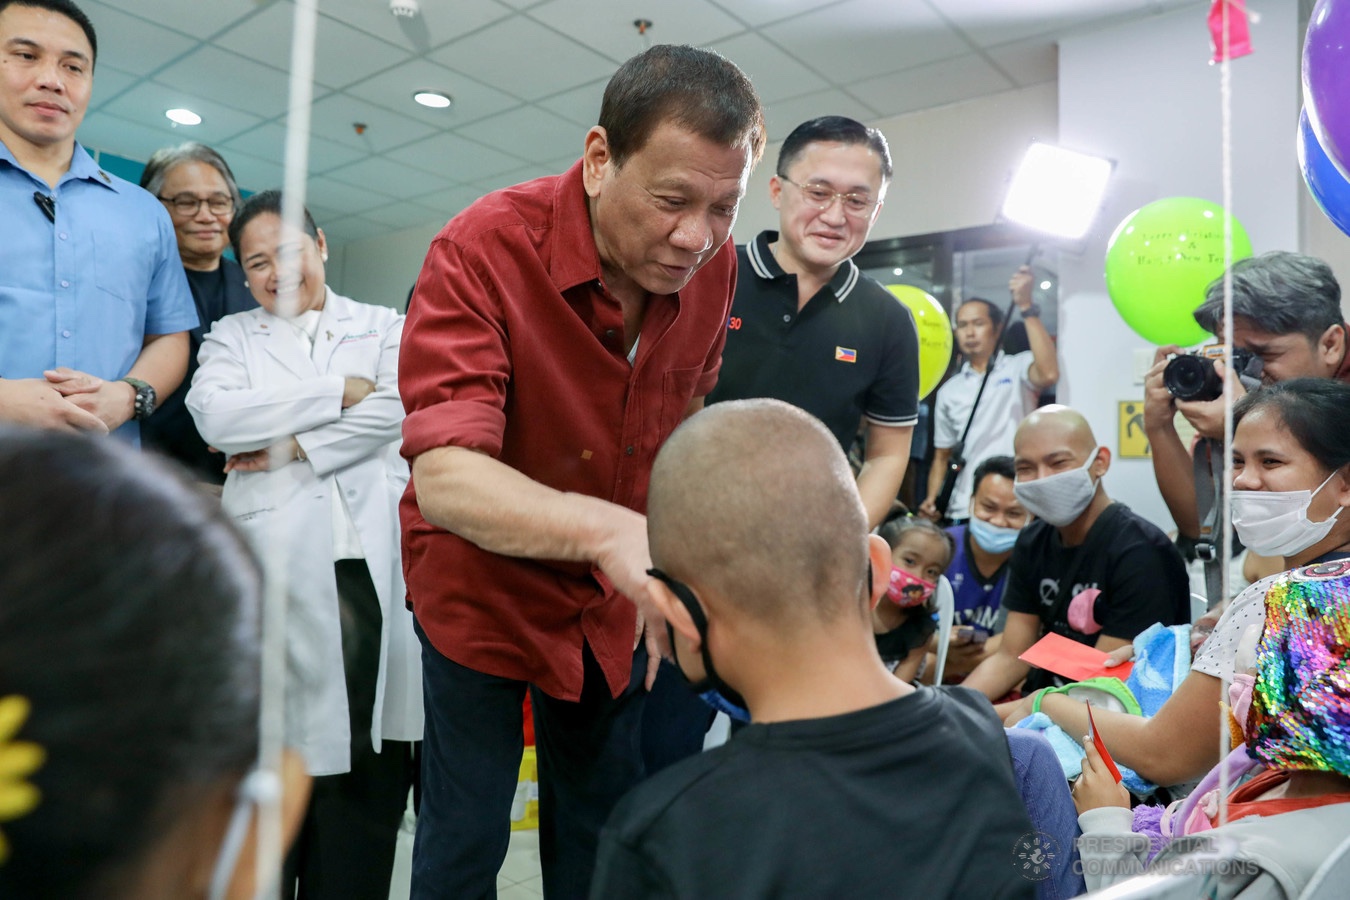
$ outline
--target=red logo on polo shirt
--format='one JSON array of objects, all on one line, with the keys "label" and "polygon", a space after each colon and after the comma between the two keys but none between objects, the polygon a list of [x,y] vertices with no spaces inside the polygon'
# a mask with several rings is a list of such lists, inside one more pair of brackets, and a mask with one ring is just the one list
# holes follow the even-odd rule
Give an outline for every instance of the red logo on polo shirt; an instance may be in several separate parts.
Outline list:
[{"label": "red logo on polo shirt", "polygon": [[856,350],[837,346],[835,352],[835,360],[850,363],[856,363]]},{"label": "red logo on polo shirt", "polygon": [[740,330],[744,321],[739,317],[731,316],[728,320],[728,330]]}]

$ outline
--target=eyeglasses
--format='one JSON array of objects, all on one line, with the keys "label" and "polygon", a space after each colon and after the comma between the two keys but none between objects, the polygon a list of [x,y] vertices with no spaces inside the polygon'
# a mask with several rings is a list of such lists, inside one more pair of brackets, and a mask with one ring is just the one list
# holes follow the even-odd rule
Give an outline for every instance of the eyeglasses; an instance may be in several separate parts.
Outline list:
[{"label": "eyeglasses", "polygon": [[171,197],[158,197],[161,201],[170,206],[179,214],[183,216],[192,216],[197,214],[204,203],[207,207],[210,213],[217,216],[230,214],[234,209],[234,202],[232,197],[224,194],[215,194],[203,199],[189,193],[182,193]]},{"label": "eyeglasses", "polygon": [[831,208],[837,199],[841,201],[844,212],[851,216],[862,218],[871,214],[877,206],[878,200],[864,194],[836,192],[823,185],[813,183],[799,184],[781,175],[777,175],[780,180],[792,185],[798,189],[807,203],[817,209],[824,210]]}]

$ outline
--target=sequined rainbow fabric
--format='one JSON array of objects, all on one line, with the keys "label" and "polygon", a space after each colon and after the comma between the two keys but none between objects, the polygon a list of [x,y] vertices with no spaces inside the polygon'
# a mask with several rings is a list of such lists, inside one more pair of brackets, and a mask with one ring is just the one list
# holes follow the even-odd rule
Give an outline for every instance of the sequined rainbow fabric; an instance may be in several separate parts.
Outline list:
[{"label": "sequined rainbow fabric", "polygon": [[1257,672],[1248,724],[1249,747],[1254,756],[1279,769],[1334,771],[1350,777],[1350,559],[1289,571],[1272,584],[1265,597],[1265,623],[1257,653]]}]

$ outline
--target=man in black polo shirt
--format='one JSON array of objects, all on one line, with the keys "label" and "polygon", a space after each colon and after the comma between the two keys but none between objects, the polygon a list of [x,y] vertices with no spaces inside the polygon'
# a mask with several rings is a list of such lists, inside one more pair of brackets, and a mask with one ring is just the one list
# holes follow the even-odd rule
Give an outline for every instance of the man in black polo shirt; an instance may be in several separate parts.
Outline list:
[{"label": "man in black polo shirt", "polygon": [[880,209],[893,168],[884,135],[849,118],[830,115],[800,124],[783,143],[769,197],[780,213],[780,232],[764,231],[751,243],[738,248],[739,274],[718,383],[707,402],[770,396],[793,404],[822,419],[847,452],[862,421],[866,423],[864,465],[857,482],[873,528],[889,511],[905,473],[918,401],[918,343],[912,316],[883,286],[861,272],[850,259],[863,245]]},{"label": "man in black polo shirt", "polygon": [[[892,506],[908,463],[911,433],[917,420],[918,348],[916,331],[911,313],[877,282],[861,273],[851,259],[865,241],[881,204],[893,168],[884,135],[846,117],[823,117],[799,125],[783,143],[769,197],[780,213],[780,232],[765,231],[751,244],[738,247],[738,277],[719,379],[706,402],[770,397],[790,403],[822,419],[847,453],[865,420],[865,462],[856,482],[872,528],[879,524]],[[673,666],[665,662],[644,707],[642,750],[649,775],[700,750],[712,716],[710,708],[689,689]]]}]

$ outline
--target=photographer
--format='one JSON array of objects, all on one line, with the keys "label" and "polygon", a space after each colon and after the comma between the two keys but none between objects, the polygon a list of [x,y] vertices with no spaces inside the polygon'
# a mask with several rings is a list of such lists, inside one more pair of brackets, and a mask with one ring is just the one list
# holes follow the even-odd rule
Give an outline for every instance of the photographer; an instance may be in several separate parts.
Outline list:
[{"label": "photographer", "polygon": [[[1300,254],[1277,251],[1235,262],[1232,267],[1233,349],[1250,351],[1260,362],[1260,381],[1270,383],[1302,377],[1322,377],[1350,381],[1346,347],[1346,328],[1340,307],[1340,288],[1330,268],[1321,260]],[[1200,537],[1201,527],[1191,451],[1179,437],[1173,417],[1179,410],[1202,438],[1223,439],[1224,398],[1186,401],[1175,398],[1163,381],[1169,358],[1184,351],[1174,346],[1160,347],[1145,382],[1144,423],[1158,485],[1176,525],[1183,548]],[[1205,302],[1194,311],[1196,322],[1215,335],[1222,335],[1223,278],[1208,285]],[[1215,361],[1216,371],[1238,400],[1247,390],[1225,371],[1223,361]]]}]

